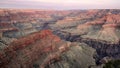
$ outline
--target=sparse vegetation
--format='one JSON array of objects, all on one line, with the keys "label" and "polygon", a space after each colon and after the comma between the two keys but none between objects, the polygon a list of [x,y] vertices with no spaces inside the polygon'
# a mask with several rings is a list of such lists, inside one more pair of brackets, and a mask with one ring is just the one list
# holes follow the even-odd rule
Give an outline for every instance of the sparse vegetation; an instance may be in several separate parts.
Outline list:
[{"label": "sparse vegetation", "polygon": [[113,61],[109,61],[109,62],[105,64],[103,68],[120,68],[120,60],[111,60]]}]

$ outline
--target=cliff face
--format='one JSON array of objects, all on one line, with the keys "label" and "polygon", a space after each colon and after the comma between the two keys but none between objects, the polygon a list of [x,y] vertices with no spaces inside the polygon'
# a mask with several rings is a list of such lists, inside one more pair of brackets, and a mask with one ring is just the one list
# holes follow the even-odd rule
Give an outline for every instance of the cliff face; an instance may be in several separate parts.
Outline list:
[{"label": "cliff face", "polygon": [[[93,56],[95,52],[95,50],[87,45],[83,43],[82,44],[78,44],[77,42],[76,46],[72,46],[69,51],[66,52],[62,54],[61,59],[61,61],[59,62],[54,63],[55,67],[54,68],[55,68],[57,67],[57,68],[61,68],[61,67],[64,68],[86,68],[91,67],[96,65],[95,60],[93,57]],[[59,65],[61,66],[59,67],[58,67],[56,66]],[[52,68],[51,66],[53,65],[49,66]],[[75,45],[74,43],[73,45]]]},{"label": "cliff face", "polygon": [[81,35],[72,35],[72,34],[59,31],[55,33],[63,39],[68,40],[66,41],[76,42],[85,43],[89,46],[95,49],[96,49],[96,54],[93,55],[94,59],[95,59],[97,64],[105,63],[106,62],[101,62],[102,59],[106,57],[108,57],[110,58],[106,60],[108,60],[111,59],[109,60],[114,59],[120,59],[120,55],[119,57],[120,51],[120,41],[119,40],[116,42],[110,42],[102,40],[97,39],[85,38],[81,37]]}]

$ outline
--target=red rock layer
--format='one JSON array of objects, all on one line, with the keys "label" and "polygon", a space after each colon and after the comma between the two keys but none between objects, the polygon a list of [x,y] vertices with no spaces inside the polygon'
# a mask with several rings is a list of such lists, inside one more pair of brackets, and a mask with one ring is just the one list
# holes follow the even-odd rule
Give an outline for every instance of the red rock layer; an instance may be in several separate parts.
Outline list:
[{"label": "red rock layer", "polygon": [[5,47],[1,52],[0,50],[0,67],[3,68],[9,68],[7,67],[18,68],[20,67],[25,68],[30,68],[30,65],[32,65],[32,63],[40,57],[40,55],[44,54],[45,53],[49,52],[56,49],[56,43],[60,42],[60,38],[52,34],[52,31],[48,30],[42,30],[44,31],[34,33],[30,35],[29,35],[26,37],[21,38],[13,42],[9,45]]}]

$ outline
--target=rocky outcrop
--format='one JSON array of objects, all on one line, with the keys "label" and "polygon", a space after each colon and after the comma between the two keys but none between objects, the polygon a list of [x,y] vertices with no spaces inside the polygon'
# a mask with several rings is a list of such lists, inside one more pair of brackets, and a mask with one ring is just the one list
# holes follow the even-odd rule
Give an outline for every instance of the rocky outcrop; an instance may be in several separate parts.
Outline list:
[{"label": "rocky outcrop", "polygon": [[36,60],[37,60],[40,55],[46,53],[47,53],[53,50],[54,51],[57,46],[58,43],[56,42],[60,42],[60,39],[56,36],[52,35],[51,31],[47,30],[43,30],[45,31],[38,32],[30,35],[26,37],[21,38],[15,41],[14,41],[7,46],[3,48],[0,52],[0,61],[1,59],[0,67],[6,68],[10,67],[14,68],[18,67],[16,68],[22,67],[26,68],[30,67],[30,63],[31,64]]},{"label": "rocky outcrop", "polygon": [[95,49],[96,49],[96,55],[95,53],[93,57],[96,59],[96,63],[99,64],[100,64],[103,58],[108,57],[114,59],[120,59],[119,53],[120,51],[119,52],[120,48],[120,45],[119,47],[120,43],[118,39],[116,42],[109,42],[104,40],[96,39],[86,38],[80,37],[83,35],[74,35],[70,33],[59,31],[54,33],[58,34],[57,35],[63,39],[68,40],[66,41],[77,42],[83,42],[87,44],[89,44],[87,45]]},{"label": "rocky outcrop", "polygon": [[[95,65],[96,65],[95,62],[94,58],[93,57],[94,52],[95,54],[95,50],[94,49],[90,47],[85,44],[81,43],[82,44],[78,43],[74,42],[75,43],[71,43],[71,46],[68,51],[65,51],[65,52],[61,54],[56,52],[57,53],[51,54],[50,55],[46,60],[47,62],[49,57],[50,58],[53,59],[57,59],[56,60],[52,60],[50,61],[50,59],[49,60],[50,62],[50,63],[45,66],[45,68],[85,68],[91,67]],[[39,65],[39,62],[42,60],[40,60],[37,62],[35,63]],[[44,67],[42,67],[40,68],[44,68]],[[58,58],[55,58],[56,57]]]}]

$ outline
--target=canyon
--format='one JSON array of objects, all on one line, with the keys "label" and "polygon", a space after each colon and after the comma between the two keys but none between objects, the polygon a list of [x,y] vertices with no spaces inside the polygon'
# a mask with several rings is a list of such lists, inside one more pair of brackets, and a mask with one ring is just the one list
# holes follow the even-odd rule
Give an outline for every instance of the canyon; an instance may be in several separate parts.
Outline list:
[{"label": "canyon", "polygon": [[103,68],[104,64],[112,60],[120,60],[120,10],[118,9],[100,9],[80,10],[46,10],[20,9],[0,9],[0,67],[3,68]]}]

